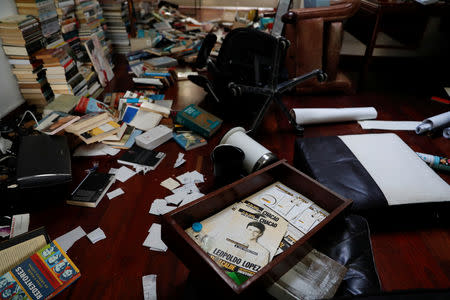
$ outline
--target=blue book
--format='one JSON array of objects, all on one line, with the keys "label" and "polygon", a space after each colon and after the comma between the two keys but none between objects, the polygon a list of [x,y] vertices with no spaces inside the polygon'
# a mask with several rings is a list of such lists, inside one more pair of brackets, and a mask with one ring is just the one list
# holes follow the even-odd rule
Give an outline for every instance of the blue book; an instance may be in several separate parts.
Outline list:
[{"label": "blue book", "polygon": [[124,149],[128,149],[132,147],[133,146],[135,142],[135,138],[141,134],[142,134],[142,130],[136,129],[132,132],[132,133],[130,137],[123,147]]},{"label": "blue book", "polygon": [[124,114],[122,118],[122,121],[128,124],[129,123],[131,122],[137,113],[139,109],[139,108],[134,106],[128,105],[125,110]]}]

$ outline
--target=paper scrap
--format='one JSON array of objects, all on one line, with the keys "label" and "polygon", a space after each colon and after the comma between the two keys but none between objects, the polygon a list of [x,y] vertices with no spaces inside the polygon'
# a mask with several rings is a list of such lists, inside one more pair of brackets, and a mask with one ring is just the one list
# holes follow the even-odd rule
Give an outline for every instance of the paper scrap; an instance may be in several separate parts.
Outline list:
[{"label": "paper scrap", "polygon": [[10,238],[17,236],[24,233],[28,232],[29,225],[30,221],[30,214],[19,214],[17,215],[13,215],[11,223],[10,236]]},{"label": "paper scrap", "polygon": [[116,179],[122,182],[124,182],[128,180],[130,178],[136,174],[134,171],[124,166],[123,166],[117,170],[116,175]]},{"label": "paper scrap", "polygon": [[165,252],[168,248],[164,243],[161,238],[161,225],[156,223],[153,223],[148,231],[149,233],[143,244],[144,246],[148,247],[152,250]]},{"label": "paper scrap", "polygon": [[450,87],[444,87],[445,90],[448,96],[450,96]]},{"label": "paper scrap", "polygon": [[177,205],[182,202],[183,199],[185,198],[186,194],[182,193],[179,193],[175,194],[167,196],[164,198],[167,202],[168,203]]},{"label": "paper scrap", "polygon": [[175,180],[174,179],[169,177],[170,178],[168,178],[160,183],[160,185],[170,190],[172,190],[180,186],[180,183]]},{"label": "paper scrap", "polygon": [[55,240],[66,253],[72,246],[78,240],[86,235],[85,231],[79,226],[78,227],[55,239]]},{"label": "paper scrap", "polygon": [[361,125],[362,129],[371,129],[392,130],[402,130],[415,131],[416,127],[422,122],[416,121],[377,121],[367,120],[365,121],[359,121],[357,122]]},{"label": "paper scrap", "polygon": [[118,170],[118,168],[111,168],[108,173],[109,174],[116,174]]},{"label": "paper scrap", "polygon": [[204,196],[204,194],[196,192],[193,193],[185,196],[183,200],[179,205],[179,207],[180,207],[191,202],[200,198]]},{"label": "paper scrap", "polygon": [[157,215],[163,215],[167,213],[176,209],[178,207],[174,206],[167,205],[167,202],[163,199],[155,199],[153,202],[149,211],[150,214]]},{"label": "paper scrap", "polygon": [[176,177],[176,179],[182,183],[183,184],[195,183],[199,183],[204,182],[204,178],[202,174],[195,170],[194,171],[185,173]]},{"label": "paper scrap", "polygon": [[107,197],[110,199],[114,198],[120,195],[124,194],[124,192],[121,188],[117,188],[117,189],[108,193],[107,192]]},{"label": "paper scrap", "polygon": [[120,152],[120,149],[116,149],[102,143],[92,143],[94,144],[90,144],[86,145],[84,144],[76,148],[73,155],[74,157],[81,156],[97,156],[110,155],[114,156]]},{"label": "paper scrap", "polygon": [[184,156],[184,154],[180,152],[179,154],[178,152],[178,156],[174,165],[174,168],[176,168],[182,165],[182,164],[186,162],[187,161],[183,158]]},{"label": "paper scrap", "polygon": [[156,285],[156,283],[157,275],[153,274],[149,275],[147,275],[142,277],[143,290],[144,296],[144,300],[157,300]]},{"label": "paper scrap", "polygon": [[87,236],[92,243],[94,244],[97,242],[106,238],[106,236],[102,229],[99,226],[98,228],[88,234]]},{"label": "paper scrap", "polygon": [[0,136],[0,152],[3,152],[1,153],[6,154],[10,149],[13,143],[11,140],[7,139],[4,138]]},{"label": "paper scrap", "polygon": [[200,173],[198,171],[194,170],[195,171],[190,172],[190,175],[194,182],[197,183],[203,183],[204,181],[204,176]]},{"label": "paper scrap", "polygon": [[187,184],[172,190],[172,193],[176,194],[180,193],[189,194],[196,192],[199,192],[199,190],[195,183],[190,183],[188,184]]}]

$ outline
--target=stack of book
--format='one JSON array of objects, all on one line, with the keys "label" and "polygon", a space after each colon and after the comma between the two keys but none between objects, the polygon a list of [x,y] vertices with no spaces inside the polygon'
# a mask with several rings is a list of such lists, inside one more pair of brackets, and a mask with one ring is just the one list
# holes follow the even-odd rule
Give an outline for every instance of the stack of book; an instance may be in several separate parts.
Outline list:
[{"label": "stack of book", "polygon": [[58,9],[56,9],[61,27],[62,36],[65,42],[69,44],[77,60],[83,60],[83,53],[81,43],[79,37],[77,25],[77,20],[75,14],[75,4],[74,0],[55,0],[55,3]]},{"label": "stack of book", "polygon": [[112,61],[111,48],[106,40],[105,35],[101,22],[103,18],[102,13],[101,7],[99,5],[98,1],[84,0],[75,0],[76,6],[75,14],[77,18],[79,25],[79,37],[83,45],[90,40],[91,40],[93,35],[97,36],[102,48],[105,57],[112,67]]},{"label": "stack of book", "polygon": [[55,48],[60,46],[64,44],[64,40],[62,39],[58,17],[55,5],[54,0],[15,0],[17,8],[19,14],[30,15],[38,17],[41,24],[42,32],[47,41],[47,48]]},{"label": "stack of book", "polygon": [[101,87],[97,74],[93,68],[89,65],[83,65],[79,67],[80,74],[81,73],[82,74],[87,84],[87,90],[88,88],[87,96],[94,98],[98,98],[98,96],[102,93],[104,89]]},{"label": "stack of book", "polygon": [[7,56],[12,67],[12,73],[16,76],[23,98],[30,104],[41,108],[54,99],[53,91],[47,81],[46,74],[41,61],[36,59],[33,54],[43,47],[44,38],[42,34],[39,22],[33,16],[14,15],[0,19],[0,37],[2,38],[4,51]]},{"label": "stack of book", "polygon": [[42,49],[36,53],[36,57],[43,60],[44,66],[47,70],[47,79],[55,95],[63,94],[80,95],[86,95],[88,91],[86,82],[83,76],[79,73],[76,62],[68,54],[64,48],[59,48],[57,49]]},{"label": "stack of book", "polygon": [[125,1],[105,0],[101,0],[100,3],[103,10],[103,15],[105,19],[107,26],[106,36],[111,42],[114,52],[117,53],[125,54],[130,51],[129,28],[129,18],[128,7]]}]

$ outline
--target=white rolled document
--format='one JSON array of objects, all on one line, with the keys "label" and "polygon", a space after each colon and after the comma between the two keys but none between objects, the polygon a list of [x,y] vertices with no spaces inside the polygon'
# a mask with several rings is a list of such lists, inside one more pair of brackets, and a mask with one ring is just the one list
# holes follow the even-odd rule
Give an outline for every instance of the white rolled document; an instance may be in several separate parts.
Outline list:
[{"label": "white rolled document", "polygon": [[340,122],[362,120],[372,119],[376,119],[377,115],[377,112],[374,107],[360,107],[356,108],[307,108],[291,109],[291,114],[299,125],[311,124],[326,123]]},{"label": "white rolled document", "polygon": [[448,111],[448,112],[437,115],[430,118],[425,119],[422,123],[417,126],[416,131],[417,135],[425,132],[434,130],[445,127],[449,125],[450,125],[450,111]]},{"label": "white rolled document", "polygon": [[448,127],[443,130],[443,135],[446,139],[450,139],[450,127]]}]

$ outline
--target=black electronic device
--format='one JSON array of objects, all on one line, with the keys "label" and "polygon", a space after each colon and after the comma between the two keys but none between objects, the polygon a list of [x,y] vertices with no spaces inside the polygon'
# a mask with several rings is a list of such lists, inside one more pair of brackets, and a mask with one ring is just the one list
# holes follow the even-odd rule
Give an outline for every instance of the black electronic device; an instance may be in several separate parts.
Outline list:
[{"label": "black electronic device", "polygon": [[71,163],[69,147],[68,146],[66,136],[42,135],[23,136],[19,145],[19,150],[17,158],[17,183],[21,189],[53,186],[65,183],[70,182],[72,178],[71,171]]}]

